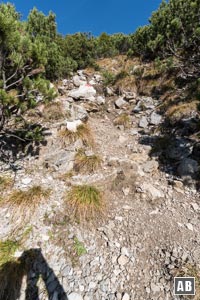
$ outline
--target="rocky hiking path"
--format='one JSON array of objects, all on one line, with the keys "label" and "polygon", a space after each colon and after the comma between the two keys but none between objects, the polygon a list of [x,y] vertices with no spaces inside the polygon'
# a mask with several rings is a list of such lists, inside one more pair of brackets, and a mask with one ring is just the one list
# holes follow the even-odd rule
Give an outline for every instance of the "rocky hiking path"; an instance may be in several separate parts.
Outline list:
[{"label": "rocky hiking path", "polygon": [[[24,220],[23,227],[21,220],[14,220],[9,207],[5,206],[1,211],[0,235],[1,239],[23,236],[23,243],[15,253],[15,257],[20,257],[24,250],[41,248],[43,255],[48,263],[34,264],[29,277],[31,284],[36,281],[38,269],[45,274],[45,289],[42,281],[38,281],[40,299],[63,300],[109,300],[182,299],[173,295],[173,276],[182,272],[188,272],[194,275],[198,274],[200,251],[199,193],[194,186],[185,186],[182,179],[167,172],[161,167],[157,157],[151,155],[152,144],[141,142],[149,139],[154,136],[162,117],[156,111],[157,102],[149,97],[140,97],[129,91],[119,96],[109,88],[104,95],[101,90],[102,84],[101,78],[98,74],[87,76],[81,71],[70,80],[64,80],[63,85],[58,88],[62,94],[54,103],[59,103],[59,107],[70,113],[66,120],[47,123],[47,145],[41,148],[38,158],[27,158],[15,176],[14,188],[26,189],[34,185],[41,185],[52,190],[48,201],[43,201],[28,220]],[[95,224],[84,226],[71,221],[66,210],[63,198],[64,193],[76,184],[93,184],[98,186],[103,193],[106,205],[106,212],[103,218],[96,220]],[[98,154],[102,160],[102,167],[91,173],[73,173],[76,152],[84,146],[81,139],[68,144],[63,144],[58,134],[63,126],[72,131],[86,122],[91,130],[94,141],[93,149],[87,149],[88,157],[92,153]],[[25,299],[26,285],[24,283],[19,300]],[[123,114],[129,115],[126,119],[115,121]],[[62,175],[72,172],[68,178],[63,179]],[[196,169],[193,158],[192,171]],[[44,115],[45,111],[42,106],[40,109]],[[62,295],[64,290],[67,296]],[[190,159],[187,155],[184,159]]]}]

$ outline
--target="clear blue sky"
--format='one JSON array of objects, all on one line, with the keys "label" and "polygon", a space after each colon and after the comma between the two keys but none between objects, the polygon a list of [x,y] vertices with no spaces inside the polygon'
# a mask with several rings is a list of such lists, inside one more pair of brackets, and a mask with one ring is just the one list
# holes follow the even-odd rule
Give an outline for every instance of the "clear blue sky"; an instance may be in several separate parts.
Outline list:
[{"label": "clear blue sky", "polygon": [[[24,19],[26,18],[29,11],[35,6],[46,14],[51,10],[56,13],[58,27],[58,31],[63,34],[79,32],[90,32],[95,35],[99,35],[101,32],[114,33],[120,32],[127,33],[131,33],[139,26],[147,24],[152,11],[156,10],[161,2],[161,0],[75,0],[10,0],[9,2],[13,3],[22,14]],[[6,1],[0,1],[5,3]]]}]

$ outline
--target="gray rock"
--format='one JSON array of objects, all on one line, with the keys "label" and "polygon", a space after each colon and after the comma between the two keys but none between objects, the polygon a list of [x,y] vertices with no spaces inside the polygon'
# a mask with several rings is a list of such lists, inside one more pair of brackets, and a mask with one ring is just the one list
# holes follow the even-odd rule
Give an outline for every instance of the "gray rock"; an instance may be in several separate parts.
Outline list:
[{"label": "gray rock", "polygon": [[182,177],[182,176],[186,176],[190,175],[191,176],[198,172],[199,168],[199,165],[197,161],[189,158],[182,160],[177,169],[178,174]]},{"label": "gray rock", "polygon": [[128,105],[128,103],[122,98],[124,97],[119,97],[121,98],[118,98],[115,102],[116,107],[118,108],[122,108]]},{"label": "gray rock", "polygon": [[114,95],[114,93],[112,89],[108,87],[106,87],[106,92],[105,90],[106,96],[110,96],[109,97]]},{"label": "gray rock", "polygon": [[96,101],[98,105],[102,105],[105,104],[105,98],[101,96],[98,96],[96,100]]},{"label": "gray rock", "polygon": [[83,298],[80,294],[73,292],[68,296],[68,300],[83,300]]},{"label": "gray rock", "polygon": [[82,85],[86,83],[85,81],[81,80],[79,76],[77,75],[76,74],[73,78],[73,82],[76,87],[80,87],[80,85]]},{"label": "gray rock", "polygon": [[153,125],[159,125],[160,124],[162,120],[162,116],[160,115],[155,112],[153,112],[150,117],[150,124]]},{"label": "gray rock", "polygon": [[68,96],[73,98],[77,100],[80,99],[87,100],[91,100],[91,98],[93,99],[92,97],[96,96],[96,91],[93,86],[88,85],[84,84],[86,85],[82,85],[77,89],[75,89],[70,92]]},{"label": "gray rock", "polygon": [[123,255],[119,255],[121,256],[118,258],[118,264],[121,266],[123,266],[127,264],[129,260],[127,256]]},{"label": "gray rock", "polygon": [[70,112],[71,115],[70,120],[82,120],[80,121],[85,122],[87,121],[89,117],[87,112],[85,108],[80,105],[78,105],[74,104],[71,109]]},{"label": "gray rock", "polygon": [[125,293],[122,298],[122,300],[130,300],[130,296],[126,293]]},{"label": "gray rock", "polygon": [[147,161],[143,166],[143,171],[147,173],[150,173],[157,170],[159,166],[159,163],[157,161],[153,160],[149,161]]},{"label": "gray rock", "polygon": [[153,293],[161,292],[160,291],[160,287],[155,284],[152,282],[151,285],[151,289]]},{"label": "gray rock", "polygon": [[139,127],[142,128],[147,128],[149,123],[148,122],[147,118],[144,116],[140,119],[139,123]]},{"label": "gray rock", "polygon": [[147,182],[144,182],[140,187],[141,191],[147,193],[152,200],[154,200],[160,198],[164,198],[164,193],[156,188],[151,184]]}]

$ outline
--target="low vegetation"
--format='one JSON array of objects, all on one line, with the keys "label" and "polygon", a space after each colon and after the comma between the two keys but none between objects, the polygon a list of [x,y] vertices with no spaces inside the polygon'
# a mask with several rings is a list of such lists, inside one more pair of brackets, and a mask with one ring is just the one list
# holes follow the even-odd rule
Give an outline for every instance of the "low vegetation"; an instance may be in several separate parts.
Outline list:
[{"label": "low vegetation", "polygon": [[75,237],[74,240],[74,249],[78,257],[79,255],[79,257],[87,253],[87,251],[83,243],[79,241],[77,237]]},{"label": "low vegetation", "polygon": [[13,182],[11,178],[7,176],[0,176],[0,190],[3,191],[4,191],[10,188],[11,187]]},{"label": "low vegetation", "polygon": [[77,172],[85,172],[92,173],[98,169],[99,168],[100,168],[102,160],[101,159],[98,155],[92,154],[87,155],[84,149],[80,149],[77,153],[75,157],[74,170]]},{"label": "low vegetation", "polygon": [[18,241],[12,240],[8,240],[4,241],[0,241],[0,266],[14,259],[14,255],[17,249],[19,248],[20,244]]},{"label": "low vegetation", "polygon": [[68,114],[64,113],[62,105],[60,102],[49,102],[44,108],[43,116],[44,120],[49,121],[47,122],[53,121],[57,121],[62,119]]},{"label": "low vegetation", "polygon": [[[40,186],[34,186],[26,190],[15,190],[2,201],[2,205],[8,204],[12,212],[12,219],[18,223],[18,226],[22,226],[23,223],[29,220],[29,219],[34,213],[37,207],[44,199],[48,199],[50,195],[51,191],[50,189],[45,189]],[[17,229],[17,224],[16,227]]]},{"label": "low vegetation", "polygon": [[124,113],[122,114],[121,114],[117,117],[114,119],[114,125],[121,125],[125,127],[125,128],[129,128],[131,124],[130,122],[131,120],[130,121],[130,116],[128,114]]},{"label": "low vegetation", "polygon": [[67,205],[71,208],[73,217],[74,217],[76,221],[81,222],[89,221],[99,217],[103,212],[104,207],[104,203],[103,196],[99,189],[93,186],[87,185],[76,185],[78,186],[73,186],[71,190],[67,193],[65,198],[66,202]]},{"label": "low vegetation", "polygon": [[84,145],[87,146],[93,147],[94,145],[94,140],[90,129],[88,125],[87,124],[83,124],[79,126],[78,126],[76,132],[68,130],[67,128],[60,130],[59,135],[64,146],[67,142],[73,143],[79,139],[81,139]]}]

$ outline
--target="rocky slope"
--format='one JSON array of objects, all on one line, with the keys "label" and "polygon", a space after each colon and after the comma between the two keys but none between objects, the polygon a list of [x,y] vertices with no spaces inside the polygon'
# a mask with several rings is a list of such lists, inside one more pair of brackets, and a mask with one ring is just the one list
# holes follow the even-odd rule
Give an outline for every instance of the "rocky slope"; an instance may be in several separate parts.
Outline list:
[{"label": "rocky slope", "polygon": [[[36,260],[28,271],[28,279],[31,287],[38,281],[39,299],[100,300],[181,299],[173,295],[173,275],[184,273],[199,275],[200,242],[199,205],[199,194],[197,187],[199,164],[195,155],[199,146],[181,135],[169,141],[169,137],[160,133],[164,120],[158,109],[160,102],[150,97],[141,96],[130,90],[115,91],[111,88],[103,86],[101,75],[79,71],[72,79],[63,81],[58,88],[61,95],[55,100],[55,106],[52,113],[45,119],[47,108],[41,104],[38,109],[41,124],[46,127],[46,146],[42,146],[38,155],[16,161],[14,176],[5,164],[1,164],[2,174],[15,178],[11,190],[2,192],[3,198],[14,189],[26,190],[32,186],[40,186],[51,189],[51,197],[38,205],[33,213],[29,213],[28,206],[20,219],[13,208],[4,203],[1,209],[0,240],[11,239],[23,240],[14,255],[19,258],[25,250],[40,248],[44,258]],[[69,212],[65,206],[64,195],[72,186],[78,184],[92,184],[98,186],[103,193],[106,204],[106,212],[104,216],[87,225],[78,224],[70,218]],[[74,172],[76,153],[83,147],[87,155],[96,154],[102,159],[102,166],[95,172]],[[68,143],[60,137],[59,133],[64,127],[73,132],[82,124],[87,124],[91,130],[94,142],[93,147],[85,146],[81,139]],[[21,294],[17,299],[25,299],[26,281],[21,287]],[[56,121],[50,118],[61,112]],[[34,287],[29,298],[34,300]],[[39,272],[44,280],[37,280]],[[30,120],[39,117],[29,115]],[[81,248],[81,252],[77,251],[77,243]]]}]

